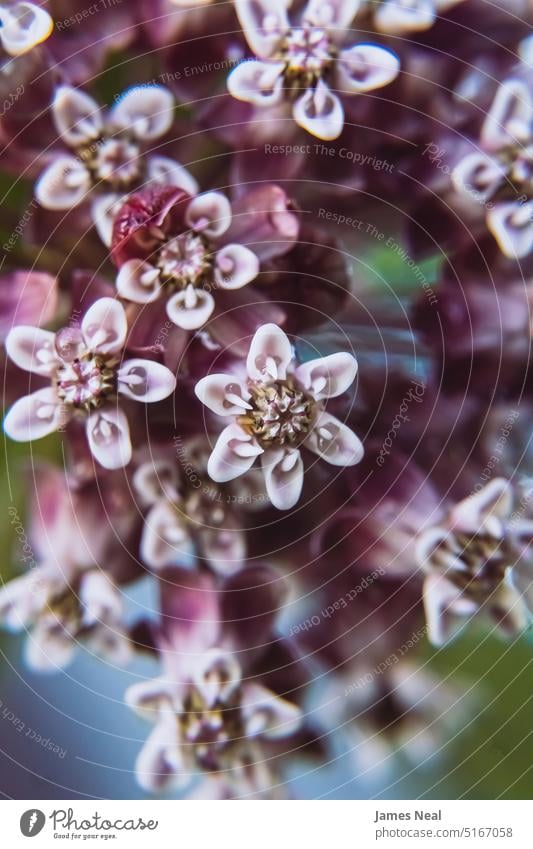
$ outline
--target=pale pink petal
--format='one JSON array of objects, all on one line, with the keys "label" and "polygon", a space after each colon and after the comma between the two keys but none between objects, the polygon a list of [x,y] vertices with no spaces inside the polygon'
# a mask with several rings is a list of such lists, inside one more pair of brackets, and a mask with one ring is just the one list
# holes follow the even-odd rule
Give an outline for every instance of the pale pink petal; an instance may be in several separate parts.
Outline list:
[{"label": "pale pink petal", "polygon": [[300,728],[303,718],[302,712],[298,706],[282,698],[262,685],[251,682],[244,684],[241,705],[242,714],[245,725],[245,736],[250,737],[262,737],[275,740],[284,738],[292,735]]},{"label": "pale pink petal", "polygon": [[59,402],[55,392],[52,388],[45,388],[35,392],[16,401],[9,410],[4,420],[4,431],[13,441],[22,442],[37,440],[54,432],[61,426],[64,415],[64,410]]},{"label": "pale pink petal", "polygon": [[151,303],[159,298],[162,287],[159,269],[155,268],[150,263],[140,259],[132,259],[125,262],[121,267],[117,276],[116,283],[117,291],[122,298],[141,304]]},{"label": "pale pink petal", "polygon": [[394,35],[400,35],[412,32],[423,31],[430,28],[435,23],[436,13],[434,0],[385,0],[378,7],[374,15],[374,24],[377,30],[384,33]]},{"label": "pale pink petal", "polygon": [[275,324],[264,324],[256,332],[251,343],[247,359],[247,370],[249,377],[253,380],[263,381],[282,380],[286,378],[287,369],[293,358],[292,346],[286,334]]},{"label": "pale pink petal", "polygon": [[52,106],[54,120],[58,131],[66,143],[74,147],[93,141],[99,137],[103,128],[103,122],[100,108],[94,99],[84,92],[67,85],[62,85],[56,91]]},{"label": "pale pink petal", "polygon": [[296,449],[286,449],[280,448],[266,450],[261,459],[267,493],[273,506],[280,510],[292,509],[298,501],[301,494],[304,478],[304,469],[300,451]]},{"label": "pale pink petal", "polygon": [[108,623],[119,623],[123,613],[123,600],[120,592],[109,576],[99,569],[92,569],[83,576],[79,591],[79,600],[83,609],[83,624],[89,627],[103,622]]},{"label": "pale pink petal", "polygon": [[487,212],[487,225],[498,243],[501,251],[508,257],[512,259],[520,259],[529,255],[533,249],[533,200],[525,203],[514,202],[498,204]]},{"label": "pale pink petal", "polygon": [[28,636],[25,648],[25,660],[29,667],[38,672],[52,672],[64,669],[73,660],[76,648],[76,644],[70,634],[61,627],[55,616],[48,618],[44,621],[40,621]]},{"label": "pale pink petal", "polygon": [[106,193],[93,199],[91,206],[91,213],[94,224],[98,234],[103,243],[109,247],[111,244],[115,216],[126,198],[116,193]]},{"label": "pale pink petal", "polygon": [[531,135],[531,126],[533,122],[533,96],[528,85],[525,81],[517,79],[508,79],[498,89],[492,105],[483,126],[481,134],[481,141],[488,150],[496,151],[507,146],[528,143]]},{"label": "pale pink petal", "polygon": [[124,413],[119,409],[106,408],[90,415],[86,423],[86,432],[90,449],[97,462],[105,468],[110,469],[122,468],[130,462],[132,451],[128,421]]},{"label": "pale pink petal", "polygon": [[12,56],[19,56],[46,40],[51,35],[53,28],[53,21],[48,12],[33,3],[27,2],[18,2],[9,7],[2,6],[1,15],[0,41],[5,51]]},{"label": "pale pink petal", "polygon": [[255,253],[246,247],[238,244],[229,244],[218,250],[215,256],[214,277],[217,284],[221,289],[232,290],[242,288],[254,279],[259,272],[259,260]]},{"label": "pale pink petal", "polygon": [[154,403],[168,397],[176,389],[176,379],[173,373],[166,366],[151,360],[136,358],[123,361],[117,375],[117,386],[118,392],[133,400],[145,403]]},{"label": "pale pink petal", "polygon": [[198,191],[198,183],[185,167],[174,160],[167,157],[156,155],[149,155],[146,160],[147,174],[147,182],[151,182],[163,185],[172,185],[182,189],[189,194],[195,196]]},{"label": "pale pink petal", "polygon": [[143,789],[150,793],[155,793],[171,787],[183,787],[189,783],[190,777],[183,772],[184,766],[177,718],[173,712],[164,710],[161,714],[155,727],[148,738],[136,760],[135,767],[136,778]]},{"label": "pale pink petal", "polygon": [[150,568],[158,570],[168,566],[178,565],[181,561],[189,559],[194,550],[187,526],[186,518],[171,504],[163,499],[158,502],[147,515],[144,523],[140,547],[141,558]]},{"label": "pale pink petal", "polygon": [[275,106],[282,102],[284,95],[284,82],[283,73],[285,66],[283,62],[252,60],[240,62],[230,73],[227,80],[227,87],[230,94],[239,100],[251,103],[257,106]]},{"label": "pale pink petal", "polygon": [[241,671],[238,661],[232,653],[219,648],[212,648],[205,651],[194,663],[192,678],[195,686],[200,692],[209,707],[213,707],[218,699],[224,701],[239,687],[241,681]]},{"label": "pale pink petal", "polygon": [[510,518],[513,503],[512,488],[508,481],[503,478],[495,478],[474,494],[462,500],[450,512],[450,526],[459,533],[472,534],[485,532],[497,538],[502,538],[505,534],[503,520]]},{"label": "pale pink petal", "polygon": [[351,466],[360,462],[365,451],[361,442],[351,429],[333,416],[326,412],[320,412],[317,418],[313,429],[305,440],[305,446],[331,464],[341,466]]},{"label": "pale pink petal", "polygon": [[399,73],[400,65],[399,59],[391,50],[372,44],[359,44],[340,52],[336,67],[336,87],[341,91],[352,94],[368,92],[382,87],[393,81]]},{"label": "pale pink petal", "polygon": [[139,498],[143,504],[152,505],[163,496],[172,501],[177,501],[180,483],[177,460],[165,459],[153,459],[138,466],[133,475],[133,485]]},{"label": "pale pink petal", "polygon": [[203,326],[208,320],[213,312],[215,305],[215,300],[210,293],[202,289],[197,289],[190,285],[186,289],[177,293],[170,298],[166,305],[166,311],[169,318],[173,323],[185,330],[194,330]]},{"label": "pale pink petal", "polygon": [[71,156],[61,156],[52,163],[42,174],[35,185],[35,197],[44,208],[52,210],[61,210],[73,208],[86,199],[91,187],[91,181],[89,173],[81,161]]},{"label": "pale pink petal", "polygon": [[332,140],[337,138],[342,132],[344,125],[344,110],[339,99],[322,80],[319,80],[315,88],[308,89],[300,98],[295,101],[293,108],[293,117],[298,125],[316,137],[325,140]]},{"label": "pale pink petal", "polygon": [[459,619],[474,615],[477,610],[477,605],[461,593],[462,591],[440,574],[430,574],[425,578],[423,593],[424,606],[428,632],[428,639],[435,646],[441,646],[455,635]]},{"label": "pale pink petal", "polygon": [[334,36],[337,35],[339,39],[343,38],[345,30],[350,27],[351,22],[361,6],[361,0],[308,0],[303,17],[304,21],[308,22],[316,26],[330,30]]},{"label": "pale pink petal", "polygon": [[231,223],[231,205],[227,198],[219,192],[208,192],[197,196],[188,204],[185,216],[186,223],[191,229],[204,235],[209,238],[218,238],[228,229]]},{"label": "pale pink petal", "polygon": [[250,394],[246,386],[233,375],[227,374],[211,374],[203,378],[196,384],[195,393],[199,400],[217,415],[226,416],[231,416],[243,414],[252,407],[248,402]]},{"label": "pale pink petal", "polygon": [[263,453],[263,449],[258,444],[253,437],[248,434],[236,424],[231,424],[225,428],[219,436],[208,462],[208,474],[214,482],[222,483],[232,480],[247,472],[255,461],[256,457]]},{"label": "pale pink petal", "polygon": [[140,140],[152,140],[160,137],[170,129],[173,119],[175,101],[171,92],[165,87],[158,85],[142,85],[131,89],[121,96],[119,101],[110,112],[110,120],[113,126],[129,130]]},{"label": "pale pink petal", "polygon": [[8,334],[5,343],[7,355],[18,367],[27,371],[42,375],[50,375],[54,368],[57,361],[55,349],[55,334],[51,332],[32,326],[19,325],[12,328]]},{"label": "pale pink petal", "polygon": [[121,351],[125,343],[127,332],[127,321],[124,308],[119,301],[105,296],[93,303],[82,319],[81,328],[84,340],[88,348],[92,351],[107,355]]},{"label": "pale pink petal", "polygon": [[506,178],[506,169],[495,159],[480,152],[472,152],[459,161],[452,173],[452,181],[457,190],[468,195],[475,201],[483,202],[493,195],[500,185]]},{"label": "pale pink petal", "polygon": [[201,553],[212,569],[221,576],[229,576],[235,574],[243,568],[246,555],[246,539],[244,531],[239,527],[231,527],[227,520],[224,527],[218,528],[206,527],[201,529],[200,538]]},{"label": "pale pink petal", "polygon": [[173,706],[178,707],[175,703],[176,687],[172,682],[162,677],[139,682],[128,687],[124,695],[125,704],[141,718],[155,723],[159,717],[161,708],[165,707],[169,708]]},{"label": "pale pink petal", "polygon": [[290,27],[287,12],[287,2],[283,0],[235,0],[235,6],[240,23],[247,41],[253,51],[262,58],[268,58],[279,48]]},{"label": "pale pink petal", "polygon": [[318,400],[336,397],[345,392],[352,384],[357,374],[358,367],[356,359],[350,353],[339,352],[323,358],[318,358],[300,365],[296,370],[295,375],[300,384]]}]

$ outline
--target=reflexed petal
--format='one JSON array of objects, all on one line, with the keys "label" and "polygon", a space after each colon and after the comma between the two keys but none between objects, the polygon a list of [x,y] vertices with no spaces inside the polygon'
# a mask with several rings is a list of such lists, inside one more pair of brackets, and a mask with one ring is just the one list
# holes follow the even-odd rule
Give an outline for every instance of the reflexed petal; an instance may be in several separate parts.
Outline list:
[{"label": "reflexed petal", "polygon": [[171,92],[163,86],[155,85],[143,85],[128,90],[110,112],[110,121],[115,126],[129,130],[140,140],[152,140],[161,136],[169,130],[173,122],[174,98]]},{"label": "reflexed petal", "polygon": [[527,256],[533,249],[533,201],[522,204],[515,202],[498,204],[487,212],[487,225],[498,243],[501,251],[508,257],[512,259],[519,259]]},{"label": "reflexed petal", "polygon": [[61,156],[48,167],[39,178],[35,186],[35,197],[44,208],[54,210],[60,210],[73,208],[86,199],[91,187],[91,181],[89,173],[81,161],[71,156]]},{"label": "reflexed petal", "polygon": [[79,599],[83,609],[83,622],[87,627],[100,623],[119,623],[122,617],[123,609],[122,597],[120,592],[107,574],[98,569],[92,569],[83,576],[79,591]]},{"label": "reflexed petal", "polygon": [[498,150],[509,145],[523,144],[529,142],[533,120],[533,96],[526,82],[518,79],[509,79],[499,87],[490,110],[482,128],[481,141],[488,150]]},{"label": "reflexed petal", "polygon": [[166,307],[167,314],[170,320],[175,324],[185,330],[193,330],[202,327],[207,321],[213,312],[215,305],[215,301],[212,295],[208,292],[202,289],[196,289],[190,284],[186,289],[175,294],[168,301]]},{"label": "reflexed petal", "polygon": [[507,582],[519,595],[524,603],[529,615],[533,617],[533,566],[531,559],[525,558],[514,565],[508,572],[506,576]]},{"label": "reflexed petal", "polygon": [[170,500],[177,500],[180,483],[178,469],[176,462],[169,459],[155,459],[138,466],[133,475],[133,485],[143,504],[153,505],[163,496]]},{"label": "reflexed petal", "polygon": [[23,630],[35,622],[39,614],[44,608],[55,587],[49,576],[46,566],[39,566],[33,568],[27,573],[11,580],[0,587],[0,623],[14,632]]},{"label": "reflexed petal", "polygon": [[273,54],[280,45],[290,26],[287,14],[287,3],[283,0],[235,0],[235,6],[240,23],[247,41],[252,50],[260,57],[267,58]]},{"label": "reflexed petal", "polygon": [[213,450],[208,462],[208,474],[214,482],[222,483],[232,480],[248,471],[255,461],[256,457],[263,453],[263,449],[258,444],[255,439],[235,424],[231,424],[222,431]]},{"label": "reflexed petal", "polygon": [[228,527],[226,523],[223,528],[216,528],[206,527],[201,529],[200,538],[201,553],[212,569],[221,576],[231,576],[243,568],[246,555],[246,543],[245,532],[240,527]]},{"label": "reflexed petal", "polygon": [[291,509],[299,500],[303,486],[304,470],[302,458],[299,449],[285,449],[281,448],[266,450],[262,457],[262,465],[267,493],[274,507],[281,510]]},{"label": "reflexed petal", "polygon": [[283,73],[285,65],[281,62],[250,60],[246,60],[237,65],[230,73],[227,80],[227,88],[231,95],[237,99],[259,106],[277,106],[284,98],[284,84]]},{"label": "reflexed petal", "polygon": [[146,165],[147,167],[147,182],[152,182],[163,185],[172,185],[182,189],[189,194],[195,196],[198,191],[198,183],[185,167],[168,157],[151,155],[147,157]]},{"label": "reflexed petal", "polygon": [[310,392],[316,400],[335,397],[339,396],[351,386],[357,374],[358,367],[356,359],[350,353],[339,352],[323,358],[318,358],[300,365],[295,372],[297,378],[304,388]]},{"label": "reflexed petal", "polygon": [[92,202],[91,212],[93,221],[99,236],[103,243],[107,246],[111,246],[114,222],[115,217],[124,202],[124,198],[120,195],[113,193],[107,193],[94,199]]},{"label": "reflexed petal", "polygon": [[147,516],[144,523],[140,547],[141,558],[149,567],[158,570],[168,566],[178,565],[182,559],[189,558],[193,550],[193,546],[187,527],[186,520],[172,504],[165,500],[160,500],[152,509]]},{"label": "reflexed petal", "polygon": [[58,131],[67,144],[74,147],[87,143],[98,138],[103,128],[103,122],[100,107],[92,97],[82,91],[67,85],[62,85],[57,89],[52,106],[54,120]]},{"label": "reflexed petal", "polygon": [[6,351],[9,358],[21,369],[41,375],[49,375],[53,369],[57,359],[54,345],[55,341],[55,334],[37,327],[18,325],[10,330],[5,342]]},{"label": "reflexed petal", "polygon": [[228,229],[231,223],[231,205],[227,198],[219,192],[207,192],[196,197],[188,204],[185,216],[186,223],[192,229],[209,238],[218,238]]},{"label": "reflexed petal", "polygon": [[506,170],[498,161],[480,152],[472,152],[459,161],[452,173],[452,181],[457,190],[467,194],[479,202],[484,202],[495,192],[506,177]]},{"label": "reflexed petal", "polygon": [[161,677],[140,682],[128,687],[124,695],[124,699],[127,706],[143,719],[153,722],[157,721],[160,709],[164,707],[171,707],[174,703],[176,692],[175,685]]},{"label": "reflexed petal", "polygon": [[424,606],[428,632],[428,638],[434,646],[441,646],[455,635],[460,618],[474,615],[477,610],[477,605],[463,595],[461,591],[443,576],[436,574],[430,574],[425,579],[423,592]]},{"label": "reflexed petal", "polygon": [[76,644],[70,634],[62,628],[61,624],[55,617],[51,617],[39,623],[28,636],[25,648],[25,660],[29,667],[38,672],[51,672],[63,669],[73,660],[76,649]]},{"label": "reflexed petal", "polygon": [[344,110],[339,99],[322,80],[319,80],[315,88],[309,88],[293,105],[293,117],[297,124],[316,137],[325,140],[332,140],[337,138],[342,132],[344,125]]},{"label": "reflexed petal", "polygon": [[209,707],[213,707],[217,700],[225,701],[241,683],[241,670],[238,662],[232,653],[218,648],[207,649],[194,664],[193,679],[195,687],[199,690]]},{"label": "reflexed petal", "polygon": [[84,340],[87,346],[91,351],[106,354],[118,352],[124,347],[127,333],[127,321],[124,308],[120,302],[112,298],[104,297],[93,303],[82,319],[81,328]]},{"label": "reflexed petal", "polygon": [[361,5],[361,0],[308,0],[303,17],[304,21],[309,22],[317,26],[326,28],[331,30],[333,35],[337,35],[340,39],[344,36],[344,32],[350,25],[354,17]]},{"label": "reflexed petal", "polygon": [[201,402],[218,415],[224,416],[229,415],[240,415],[252,407],[248,402],[250,395],[248,390],[234,375],[226,374],[211,374],[203,378],[196,384],[195,393]]},{"label": "reflexed petal", "polygon": [[287,374],[287,369],[293,358],[292,346],[286,334],[275,324],[264,324],[256,332],[251,343],[247,359],[247,373],[252,380],[265,381],[285,379]]},{"label": "reflexed petal", "polygon": [[12,56],[19,56],[41,43],[49,37],[53,29],[53,20],[45,10],[30,2],[19,2],[8,8],[2,6],[1,11],[2,15],[1,19],[0,40],[5,51]]},{"label": "reflexed petal", "polygon": [[450,511],[450,526],[459,533],[469,534],[486,533],[497,538],[502,538],[505,532],[503,521],[511,516],[513,499],[511,486],[505,478],[495,478],[474,494],[462,500]]},{"label": "reflexed petal", "polygon": [[159,792],[166,788],[175,786],[182,787],[189,783],[190,778],[182,772],[184,767],[181,744],[178,734],[178,723],[175,714],[169,711],[163,711],[156,725],[137,758],[135,765],[135,771],[137,779],[142,788],[148,792]]},{"label": "reflexed petal", "polygon": [[238,244],[228,244],[216,252],[214,274],[216,283],[223,289],[230,290],[238,289],[246,285],[254,279],[259,272],[259,260],[255,253],[246,247]]},{"label": "reflexed petal", "polygon": [[436,13],[434,0],[389,0],[385,0],[378,8],[374,14],[374,23],[377,30],[386,34],[397,35],[429,29],[436,22]]},{"label": "reflexed petal", "polygon": [[123,362],[117,374],[117,383],[118,391],[130,399],[146,403],[158,402],[169,396],[176,389],[176,378],[166,366],[151,360],[135,358]]},{"label": "reflexed petal", "polygon": [[341,466],[350,466],[359,463],[363,456],[364,450],[362,443],[352,430],[333,416],[326,412],[321,412],[318,416],[313,429],[305,441],[305,446],[331,464]]},{"label": "reflexed petal", "polygon": [[399,59],[391,50],[372,44],[359,44],[340,52],[336,67],[336,76],[337,88],[345,92],[352,93],[369,92],[387,85],[397,77],[400,67]]},{"label": "reflexed petal", "polygon": [[61,426],[64,412],[53,389],[46,388],[37,391],[16,401],[9,410],[4,420],[4,431],[12,440],[19,442],[25,442],[39,439],[52,433]]},{"label": "reflexed petal", "polygon": [[298,730],[302,722],[302,712],[298,706],[282,698],[264,686],[254,683],[246,683],[243,689],[241,708],[245,726],[245,733],[247,737],[253,737],[260,736],[269,739],[281,739],[292,735]]},{"label": "reflexed petal", "polygon": [[90,415],[86,423],[86,431],[90,449],[95,458],[104,468],[111,469],[121,468],[128,464],[131,458],[132,450],[128,421],[124,413],[119,409],[106,408]]},{"label": "reflexed petal", "polygon": [[116,283],[117,291],[122,298],[138,303],[150,303],[158,299],[162,288],[159,270],[149,263],[139,259],[132,259],[125,262],[121,267],[117,276]]}]

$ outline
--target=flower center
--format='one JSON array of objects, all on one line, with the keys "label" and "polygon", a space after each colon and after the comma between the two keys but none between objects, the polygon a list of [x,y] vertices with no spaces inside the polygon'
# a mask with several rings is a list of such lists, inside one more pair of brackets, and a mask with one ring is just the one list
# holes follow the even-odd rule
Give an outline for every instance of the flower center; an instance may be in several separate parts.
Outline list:
[{"label": "flower center", "polygon": [[286,64],[285,75],[289,83],[295,83],[300,87],[306,88],[315,83],[320,78],[333,62],[335,54],[334,47],[326,30],[309,25],[305,25],[299,28],[292,29],[287,35],[281,57]]},{"label": "flower center", "polygon": [[141,176],[142,168],[142,162],[139,145],[134,141],[126,136],[102,137],[80,149],[78,155],[90,172],[95,185],[102,182],[114,189],[132,189]]},{"label": "flower center", "polygon": [[199,286],[211,266],[208,249],[204,239],[195,233],[185,233],[177,236],[168,241],[159,251],[157,263],[163,277],[168,282],[178,285],[185,289],[188,285]]},{"label": "flower center", "polygon": [[88,411],[99,406],[107,396],[115,390],[115,360],[95,353],[86,348],[77,329],[73,328],[65,328],[56,334],[55,345],[59,360],[55,375],[55,380],[57,395],[62,402],[71,407]]},{"label": "flower center", "polygon": [[[484,599],[494,592],[504,579],[507,567],[512,565],[516,560],[517,554],[508,540],[485,534],[470,535],[452,532],[437,548],[430,559],[434,567],[445,571],[446,577],[469,596],[478,599]],[[450,555],[460,560],[465,569],[449,569]]]},{"label": "flower center", "polygon": [[238,422],[243,428],[256,437],[261,444],[265,446],[294,444],[300,442],[310,430],[315,414],[316,402],[291,380],[280,380],[267,384],[254,384],[250,387],[251,397],[249,403],[253,406],[245,415],[238,417]]},{"label": "flower center", "polygon": [[210,772],[219,772],[232,767],[234,759],[232,755],[244,735],[240,706],[240,695],[238,691],[227,701],[216,700],[212,708],[208,706],[199,691],[191,686],[185,700],[183,710],[179,717],[182,739],[191,745],[195,761],[200,769]]}]

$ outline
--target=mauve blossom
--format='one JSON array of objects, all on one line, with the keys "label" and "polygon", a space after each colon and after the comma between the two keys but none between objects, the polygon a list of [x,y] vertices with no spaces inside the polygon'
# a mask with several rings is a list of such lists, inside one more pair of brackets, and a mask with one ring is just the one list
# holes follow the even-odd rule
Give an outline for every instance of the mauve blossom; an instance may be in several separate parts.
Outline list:
[{"label": "mauve blossom", "polygon": [[163,86],[151,84],[143,86],[135,86],[123,93],[105,116],[94,99],[80,90],[64,85],[57,89],[52,105],[52,114],[60,138],[74,153],[59,156],[40,177],[35,188],[36,199],[47,209],[66,210],[88,200],[92,201],[92,217],[103,242],[110,245],[114,216],[127,194],[148,182],[178,186],[194,194],[197,189],[196,182],[184,168],[172,159],[156,154],[144,155],[144,150],[169,131],[173,121],[174,101],[172,94]]},{"label": "mauve blossom", "polygon": [[4,50],[11,56],[19,56],[46,40],[52,32],[53,26],[52,19],[46,10],[35,4],[28,2],[17,2],[0,5],[0,42]]},{"label": "mauve blossom", "polygon": [[318,138],[326,140],[336,139],[341,133],[344,125],[344,109],[339,95],[350,95],[369,92],[382,87],[394,80],[399,70],[399,61],[391,50],[372,44],[356,44],[346,47],[350,34],[350,25],[359,6],[358,0],[309,0],[299,20],[294,24],[290,23],[286,3],[281,0],[236,0],[236,9],[248,44],[258,58],[240,63],[228,76],[228,89],[234,97],[262,108],[278,107],[287,100],[292,103],[292,115],[298,125]]},{"label": "mauve blossom", "polygon": [[124,307],[112,298],[100,298],[86,312],[79,327],[67,327],[55,333],[31,326],[19,325],[12,329],[6,338],[6,350],[12,361],[22,369],[49,379],[50,385],[18,400],[10,409],[4,421],[5,432],[16,441],[33,441],[54,432],[74,418],[84,418],[88,443],[95,459],[104,467],[110,469],[120,468],[130,462],[132,449],[127,417],[117,402],[117,395],[146,403],[158,402],[174,392],[176,381],[174,375],[164,366],[154,361],[140,358],[122,359],[127,333],[127,323]]}]

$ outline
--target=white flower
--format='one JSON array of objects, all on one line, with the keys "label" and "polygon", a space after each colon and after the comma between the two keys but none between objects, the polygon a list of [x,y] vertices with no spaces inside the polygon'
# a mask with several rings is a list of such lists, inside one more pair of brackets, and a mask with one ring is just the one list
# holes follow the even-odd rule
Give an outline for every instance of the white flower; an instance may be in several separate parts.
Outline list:
[{"label": "white flower", "polygon": [[53,117],[60,137],[75,153],[59,156],[41,175],[35,189],[36,198],[43,207],[54,210],[70,209],[91,198],[93,219],[101,238],[108,246],[111,242],[113,219],[128,193],[148,183],[158,183],[177,186],[194,195],[197,190],[196,181],[181,165],[169,158],[157,155],[143,155],[144,146],[165,134],[171,126],[173,120],[174,98],[170,91],[159,85],[137,86],[125,92],[105,116],[93,97],[64,84],[57,89],[52,106]]},{"label": "white flower", "polygon": [[17,2],[8,6],[0,5],[0,41],[5,51],[12,56],[19,56],[46,40],[51,34],[53,27],[53,20],[45,10],[30,2]]},{"label": "white flower", "polygon": [[360,44],[343,48],[350,25],[360,5],[359,0],[309,0],[297,24],[293,26],[289,20],[286,0],[236,0],[236,10],[248,43],[258,58],[240,63],[231,73],[227,83],[230,93],[235,97],[259,107],[277,106],[288,98],[293,104],[293,117],[298,125],[320,139],[329,140],[337,138],[341,134],[344,124],[344,110],[338,94],[358,94],[381,88],[395,79],[399,70],[399,60],[392,51],[374,44]]},{"label": "white flower", "polygon": [[247,381],[230,374],[212,374],[201,379],[195,389],[197,397],[216,414],[235,419],[221,432],[208,464],[208,473],[214,481],[223,482],[231,480],[247,472],[260,455],[267,492],[274,506],[280,509],[290,509],[299,499],[303,484],[303,463],[299,447],[306,447],[330,463],[340,466],[354,465],[363,458],[362,442],[347,426],[324,410],[324,400],[342,394],[355,380],[358,364],[351,354],[339,353],[298,365],[294,364],[291,344],[285,333],[277,325],[268,324],[259,328],[252,341],[247,360]]},{"label": "white flower", "polygon": [[161,400],[173,392],[176,384],[175,376],[164,365],[145,359],[131,359],[120,362],[120,355],[126,342],[127,322],[123,305],[111,298],[101,298],[90,307],[78,328],[69,327],[54,333],[35,327],[19,325],[13,328],[6,339],[7,354],[21,369],[50,378],[50,385],[16,401],[5,418],[4,427],[6,434],[16,441],[29,441],[41,438],[55,431],[75,416],[86,417],[86,434],[92,454],[101,465],[109,469],[120,468],[129,462],[132,450],[127,419],[115,400],[119,394],[136,401],[149,403]]}]

